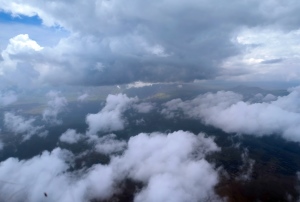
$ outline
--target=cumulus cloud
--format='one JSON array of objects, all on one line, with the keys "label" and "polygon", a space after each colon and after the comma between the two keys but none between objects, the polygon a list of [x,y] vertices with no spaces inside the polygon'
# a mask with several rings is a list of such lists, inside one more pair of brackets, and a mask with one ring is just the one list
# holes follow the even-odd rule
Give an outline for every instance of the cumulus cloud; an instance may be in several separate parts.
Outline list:
[{"label": "cumulus cloud", "polygon": [[[69,168],[62,156],[66,156],[68,153],[59,149],[54,149],[51,153],[47,152],[43,152],[41,156],[37,156],[31,159],[27,160],[20,161],[14,158],[10,158],[0,164],[0,178],[7,183],[1,183],[0,188],[1,196],[1,200],[6,201],[44,201],[45,199],[44,193],[47,192],[49,195],[49,199],[56,201],[62,199],[62,195],[64,194],[68,196],[68,194],[71,201],[71,196],[68,189],[57,189],[61,186],[68,188],[69,182],[64,175],[58,175]],[[69,192],[66,194],[65,191]]]},{"label": "cumulus cloud", "polygon": [[290,95],[278,97],[276,101],[257,103],[251,103],[243,101],[242,95],[236,93],[220,91],[216,93],[207,93],[199,96],[192,100],[183,101],[179,99],[172,100],[164,104],[164,108],[161,113],[168,117],[174,117],[181,112],[187,117],[199,119],[206,124],[214,126],[223,130],[228,133],[250,134],[258,136],[276,134],[280,135],[285,139],[300,142],[300,137],[298,133],[300,126],[300,108],[298,100],[300,99],[300,92],[298,87],[291,90]]},{"label": "cumulus cloud", "polygon": [[125,120],[123,116],[122,115],[124,111],[130,107],[130,105],[138,100],[137,98],[130,98],[126,96],[128,95],[122,94],[118,94],[116,95],[108,95],[105,106],[102,110],[95,114],[88,114],[86,118],[86,124],[87,122],[89,128],[88,129],[87,134],[91,135],[95,134],[99,131],[106,132],[114,131],[123,129],[125,125]]},{"label": "cumulus cloud", "polygon": [[1,63],[0,75],[5,73],[5,71],[10,71],[16,68],[17,62],[19,62],[18,58],[20,57],[20,60],[25,55],[29,55],[35,51],[39,51],[43,49],[44,48],[40,46],[33,40],[31,40],[27,34],[21,34],[14,37],[9,40],[9,44],[7,45],[6,49],[1,52],[1,57],[2,55],[3,61],[2,60]]},{"label": "cumulus cloud", "polygon": [[4,115],[4,125],[7,130],[14,133],[14,134],[18,134],[22,135],[23,141],[29,140],[33,135],[38,135],[42,137],[46,136],[48,133],[47,131],[43,130],[44,128],[44,126],[35,126],[34,123],[36,120],[35,118],[31,118],[27,119],[22,116],[18,115],[14,115],[16,114],[10,112],[6,112]]},{"label": "cumulus cloud", "polygon": [[48,96],[49,100],[47,104],[47,108],[43,111],[43,120],[44,120],[51,123],[57,124],[61,124],[61,120],[58,119],[58,115],[65,110],[65,106],[66,107],[68,103],[66,98],[62,96],[60,92],[54,91],[49,91],[51,92],[47,93],[47,98]]},{"label": "cumulus cloud", "polygon": [[76,143],[82,138],[82,134],[77,133],[76,130],[72,129],[69,129],[61,135],[59,139],[62,142],[69,143],[67,144],[72,144]]},{"label": "cumulus cloud", "polygon": [[[211,138],[205,138],[203,134],[196,136],[188,132],[179,131],[166,135],[160,133],[142,134],[131,138],[128,143],[128,148],[122,157],[117,159],[117,165],[124,165],[125,169],[130,177],[136,180],[146,183],[146,187],[139,193],[135,196],[135,201],[197,201],[205,199],[209,193],[213,193],[212,189],[218,180],[216,172],[211,165],[203,158],[206,154],[219,149]],[[195,152],[193,157],[193,152]]]},{"label": "cumulus cloud", "polygon": [[0,92],[0,106],[6,106],[11,104],[17,101],[17,95],[14,93],[16,92],[10,91],[6,92]]},{"label": "cumulus cloud", "polygon": [[[131,137],[123,154],[119,156],[112,156],[109,164],[105,165],[97,164],[83,172],[72,172],[68,171],[75,157],[68,151],[57,148],[50,153],[45,151],[40,155],[28,160],[19,160],[15,158],[10,158],[0,163],[0,179],[4,182],[0,184],[0,199],[6,201],[25,201],[38,202],[47,200],[54,201],[68,202],[75,201],[88,201],[92,199],[107,199],[122,189],[119,185],[123,180],[130,179],[144,183],[144,188],[136,193],[134,201],[154,201],[158,202],[173,201],[189,201],[194,202],[204,200],[208,197],[215,196],[214,187],[218,181],[218,173],[212,164],[208,163],[204,157],[209,153],[219,151],[218,147],[211,138],[205,138],[203,134],[195,135],[191,133],[182,131],[178,131],[170,134],[155,133],[149,134],[144,133]],[[43,196],[46,192],[47,197]]]}]

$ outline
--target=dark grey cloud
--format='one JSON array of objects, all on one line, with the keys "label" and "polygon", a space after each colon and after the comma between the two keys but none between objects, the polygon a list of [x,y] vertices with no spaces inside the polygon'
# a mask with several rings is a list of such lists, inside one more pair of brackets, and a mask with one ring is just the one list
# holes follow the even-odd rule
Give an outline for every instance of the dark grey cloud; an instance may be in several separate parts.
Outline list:
[{"label": "dark grey cloud", "polygon": [[260,63],[265,64],[273,64],[280,63],[284,60],[280,58],[276,58],[278,59],[265,60]]},{"label": "dark grey cloud", "polygon": [[[287,31],[299,28],[300,22],[297,17],[300,4],[294,0],[286,2],[276,1],[237,1],[223,2],[203,0],[173,1],[168,0],[160,1],[142,1],[137,0],[126,2],[120,0],[83,2],[79,1],[53,1],[49,2],[39,1],[13,1],[7,2],[3,0],[0,3],[0,9],[13,14],[22,14],[30,16],[38,15],[46,26],[60,26],[69,31],[70,36],[61,40],[55,47],[47,47],[40,51],[23,55],[38,74],[35,79],[42,82],[93,85],[122,84],[141,80],[145,82],[167,82],[182,81],[187,82],[196,79],[211,79],[222,73],[220,66],[224,60],[243,52],[243,47],[239,46],[232,40],[240,29],[247,27],[259,27]],[[18,54],[13,57],[18,58],[22,56]],[[24,9],[16,9],[18,5]]]}]

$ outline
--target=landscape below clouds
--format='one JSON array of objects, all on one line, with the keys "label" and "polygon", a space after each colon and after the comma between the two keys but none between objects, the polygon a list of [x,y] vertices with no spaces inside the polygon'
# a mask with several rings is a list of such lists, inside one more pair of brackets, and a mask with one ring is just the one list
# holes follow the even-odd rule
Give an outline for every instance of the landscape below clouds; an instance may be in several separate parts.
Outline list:
[{"label": "landscape below clouds", "polygon": [[[237,197],[241,200],[280,198],[284,200],[299,198],[297,173],[300,169],[298,137],[297,132],[300,112],[298,108],[299,89],[295,88],[287,90],[270,90],[241,86],[224,90],[205,88],[196,84],[185,84],[181,86],[170,84],[156,85],[129,89],[112,87],[110,91],[105,90],[107,96],[105,100],[79,99],[61,90],[44,93],[44,100],[33,106],[23,103],[22,99],[26,99],[26,93],[19,94],[16,102],[1,108],[2,117],[1,124],[1,143],[0,186],[1,200],[20,201],[130,201],[230,201]],[[265,188],[262,183],[277,182]],[[251,186],[252,192],[246,190]],[[138,95],[130,98],[130,94]],[[78,97],[83,97],[79,92]]]}]

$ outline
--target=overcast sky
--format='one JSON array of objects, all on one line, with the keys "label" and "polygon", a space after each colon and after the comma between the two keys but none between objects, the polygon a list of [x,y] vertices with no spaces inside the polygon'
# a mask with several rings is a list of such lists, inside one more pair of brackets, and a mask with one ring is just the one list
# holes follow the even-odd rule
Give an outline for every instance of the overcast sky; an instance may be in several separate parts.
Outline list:
[{"label": "overcast sky", "polygon": [[0,65],[0,83],[8,85],[31,86],[52,84],[105,85],[126,84],[138,81],[147,82],[192,82],[196,80],[208,80],[250,82],[272,82],[293,83],[299,80],[300,71],[298,67],[300,54],[299,37],[299,27],[300,23],[299,12],[300,2],[295,0],[282,1],[278,0],[253,1],[241,0],[222,1],[210,0],[160,0],[132,1],[110,0],[71,1],[61,0],[44,1],[34,0],[30,1],[20,0],[0,0],[0,30],[6,30],[0,33],[0,46],[1,50]]}]

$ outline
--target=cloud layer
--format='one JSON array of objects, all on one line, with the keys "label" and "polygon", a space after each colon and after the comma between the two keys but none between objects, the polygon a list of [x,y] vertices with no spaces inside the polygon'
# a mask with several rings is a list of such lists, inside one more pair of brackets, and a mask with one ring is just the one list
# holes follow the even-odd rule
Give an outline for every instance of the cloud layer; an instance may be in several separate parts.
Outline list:
[{"label": "cloud layer", "polygon": [[[209,79],[218,77],[228,79],[236,76],[242,79],[257,72],[262,78],[264,74],[257,65],[251,65],[246,68],[240,68],[247,61],[258,61],[257,64],[264,65],[264,70],[269,74],[284,72],[282,67],[273,68],[269,65],[286,61],[295,62],[293,54],[286,55],[284,60],[276,53],[272,52],[271,56],[260,58],[251,52],[250,56],[243,57],[243,53],[254,50],[255,44],[259,44],[259,40],[253,40],[244,29],[249,30],[253,34],[268,30],[279,33],[279,36],[285,35],[284,31],[297,31],[300,23],[296,18],[300,4],[295,0],[284,3],[278,0],[272,1],[234,1],[223,3],[206,0],[170,1],[171,0],[141,2],[137,0],[126,3],[120,0],[109,1],[95,0],[87,2],[75,1],[46,2],[35,0],[29,2],[22,0],[8,1],[0,0],[0,10],[9,13],[13,16],[23,15],[28,16],[38,16],[45,26],[55,28],[60,27],[68,31],[69,36],[61,39],[55,46],[43,47],[24,32],[17,36],[12,36],[8,46],[2,52],[3,64],[10,72],[6,72],[4,78],[13,78],[11,72],[14,71],[14,76],[26,71],[29,83],[37,83],[100,85],[130,83],[139,81],[148,82],[185,82],[197,79]],[[265,47],[276,50],[280,53],[285,54],[279,46],[267,46],[275,41],[269,40]],[[298,74],[293,77],[290,72],[279,79],[297,78]],[[82,11],[74,16],[76,10]],[[258,38],[263,38],[263,33]],[[292,39],[297,38],[293,34]],[[26,80],[20,78],[20,82]],[[1,70],[3,74],[6,70]]]}]

